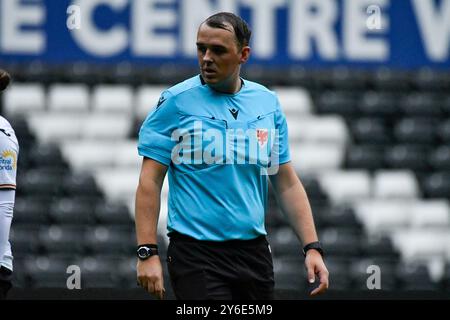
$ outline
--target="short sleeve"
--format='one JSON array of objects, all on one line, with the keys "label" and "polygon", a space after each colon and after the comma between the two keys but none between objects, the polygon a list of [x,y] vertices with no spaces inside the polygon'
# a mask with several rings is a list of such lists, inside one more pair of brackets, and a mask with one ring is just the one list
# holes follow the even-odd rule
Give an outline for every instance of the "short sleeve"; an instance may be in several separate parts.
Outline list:
[{"label": "short sleeve", "polygon": [[19,148],[18,145],[17,140],[12,130],[8,132],[3,130],[0,134],[0,189],[16,189],[16,183],[17,165]]},{"label": "short sleeve", "polygon": [[276,139],[275,144],[274,155],[278,157],[278,164],[283,164],[288,162],[291,160],[290,155],[289,143],[288,132],[288,128],[286,118],[281,108],[278,98],[276,98],[277,108],[276,107],[275,118]]},{"label": "short sleeve", "polygon": [[167,166],[169,166],[171,162],[171,154],[176,142],[171,139],[172,133],[178,126],[178,114],[174,96],[169,91],[164,91],[161,96],[156,106],[149,114],[143,123],[139,132],[138,145],[138,151],[139,155],[155,160]]}]

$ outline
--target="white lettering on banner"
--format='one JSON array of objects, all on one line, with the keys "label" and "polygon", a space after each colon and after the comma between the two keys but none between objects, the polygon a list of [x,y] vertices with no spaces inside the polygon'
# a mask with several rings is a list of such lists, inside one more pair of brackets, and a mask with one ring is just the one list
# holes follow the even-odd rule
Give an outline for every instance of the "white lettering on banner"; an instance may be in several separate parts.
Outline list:
[{"label": "white lettering on banner", "polygon": [[177,15],[172,9],[166,8],[155,9],[155,3],[173,3],[173,0],[140,0],[132,2],[132,32],[133,41],[131,43],[133,51],[137,56],[151,56],[155,55],[168,56],[172,56],[176,54],[177,46],[177,38],[172,34],[155,33],[155,28],[175,28],[177,24]]},{"label": "white lettering on banner", "polygon": [[439,62],[446,61],[449,57],[450,27],[450,0],[441,0],[441,8],[434,8],[434,1],[412,0],[413,7],[418,20],[418,24],[425,50],[426,53],[432,61]]},{"label": "white lettering on banner", "polygon": [[38,27],[44,24],[46,16],[45,5],[41,2],[22,4],[20,0],[9,0],[0,2],[0,47],[2,52],[13,54],[17,53],[24,54],[40,54],[46,49],[46,42],[45,33],[40,30],[24,30],[23,26],[32,27]]},{"label": "white lettering on banner", "polygon": [[179,34],[182,45],[183,54],[189,57],[196,57],[196,44],[197,30],[199,26],[206,18],[215,13],[223,11],[237,13],[237,7],[236,0],[217,0],[215,5],[209,0],[180,0],[180,15],[181,19],[180,34]]},{"label": "white lettering on banner", "polygon": [[126,28],[124,26],[116,25],[107,31],[99,31],[95,26],[92,15],[96,7],[101,4],[110,6],[113,10],[122,10],[127,4],[129,0],[75,0],[73,3],[81,8],[81,15],[84,17],[83,28],[78,30],[71,30],[71,33],[76,42],[86,51],[91,54],[103,57],[108,57],[116,55],[120,53],[126,49],[128,44],[128,36]]},{"label": "white lettering on banner", "polygon": [[251,7],[252,17],[252,38],[253,36],[252,48],[255,54],[259,58],[269,58],[273,57],[275,53],[276,35],[277,25],[275,20],[276,10],[286,4],[284,0],[241,0],[242,4]]},{"label": "white lettering on banner", "polygon": [[332,0],[305,0],[303,1],[292,1],[289,13],[289,53],[293,58],[304,59],[308,59],[312,57],[312,40],[316,40],[315,41],[319,55],[326,60],[334,60],[338,59],[339,49],[334,28],[337,21],[337,16],[338,12],[336,2]]},{"label": "white lettering on banner", "polygon": [[385,27],[381,29],[375,29],[369,30],[366,25],[367,17],[366,8],[371,5],[377,5],[382,7],[386,6],[386,0],[346,0],[344,3],[344,10],[343,29],[344,49],[347,57],[352,60],[360,60],[385,61],[389,56],[389,43],[383,39],[377,38],[367,38],[365,34],[370,33],[374,34],[382,32],[387,28],[387,21],[381,17],[381,24]]}]

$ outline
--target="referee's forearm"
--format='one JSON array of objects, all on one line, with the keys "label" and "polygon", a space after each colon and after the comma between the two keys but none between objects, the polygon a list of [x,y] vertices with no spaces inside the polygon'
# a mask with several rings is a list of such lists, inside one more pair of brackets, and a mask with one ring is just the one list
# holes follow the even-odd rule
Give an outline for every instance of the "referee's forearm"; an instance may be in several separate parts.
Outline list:
[{"label": "referee's forearm", "polygon": [[136,192],[135,207],[135,219],[137,242],[141,244],[157,243],[157,229],[160,207],[160,188],[153,182],[149,181],[144,184],[139,184]]},{"label": "referee's forearm", "polygon": [[311,208],[309,202],[309,201],[305,190],[299,179],[298,181],[282,192],[279,196],[279,200],[281,207],[302,243],[305,245],[308,243],[319,240],[316,231]]}]

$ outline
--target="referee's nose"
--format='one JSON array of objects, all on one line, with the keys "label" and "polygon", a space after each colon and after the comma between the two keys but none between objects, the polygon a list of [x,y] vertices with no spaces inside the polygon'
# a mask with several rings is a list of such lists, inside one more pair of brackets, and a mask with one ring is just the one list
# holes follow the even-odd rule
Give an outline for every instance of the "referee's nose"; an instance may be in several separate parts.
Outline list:
[{"label": "referee's nose", "polygon": [[203,57],[203,61],[208,64],[212,63],[213,61],[213,60],[212,56],[211,51],[210,49],[206,49],[205,53]]}]

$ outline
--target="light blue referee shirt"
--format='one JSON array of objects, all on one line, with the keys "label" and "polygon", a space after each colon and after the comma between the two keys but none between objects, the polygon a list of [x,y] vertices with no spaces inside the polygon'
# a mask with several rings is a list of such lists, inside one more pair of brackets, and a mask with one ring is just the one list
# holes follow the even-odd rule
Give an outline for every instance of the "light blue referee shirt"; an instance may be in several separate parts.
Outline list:
[{"label": "light blue referee shirt", "polygon": [[169,167],[168,231],[176,231],[200,240],[222,241],[236,239],[250,239],[266,234],[264,223],[268,190],[268,174],[275,174],[279,165],[290,161],[287,124],[276,94],[259,84],[245,80],[240,91],[234,94],[228,94],[217,92],[204,83],[200,76],[195,76],[164,91],[156,106],[149,114],[139,132],[138,150],[140,155],[157,161]]}]

